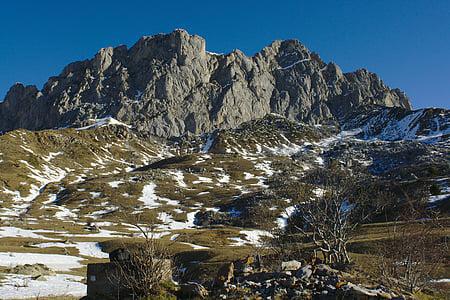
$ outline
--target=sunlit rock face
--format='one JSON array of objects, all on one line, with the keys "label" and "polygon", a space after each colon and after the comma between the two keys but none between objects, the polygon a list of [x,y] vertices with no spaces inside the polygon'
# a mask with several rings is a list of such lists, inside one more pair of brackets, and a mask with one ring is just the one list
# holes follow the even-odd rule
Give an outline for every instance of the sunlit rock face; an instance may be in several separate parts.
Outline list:
[{"label": "sunlit rock face", "polygon": [[7,131],[18,128],[41,129],[82,125],[89,119],[95,119],[111,116],[118,120],[131,125],[140,132],[163,137],[179,136],[187,132],[196,134],[209,132],[217,128],[234,128],[244,122],[260,118],[270,113],[280,114],[292,120],[313,124],[339,121],[350,112],[361,106],[374,105],[411,109],[411,103],[401,90],[388,88],[377,75],[364,70],[344,74],[335,63],[324,63],[317,54],[311,52],[297,40],[275,41],[250,58],[238,50],[225,54],[207,53],[205,40],[198,36],[189,34],[183,30],[176,30],[172,33],[143,37],[129,49],[125,46],[103,48],[92,59],[68,64],[60,75],[50,78],[40,92],[35,86],[14,85],[0,105],[0,131]]}]

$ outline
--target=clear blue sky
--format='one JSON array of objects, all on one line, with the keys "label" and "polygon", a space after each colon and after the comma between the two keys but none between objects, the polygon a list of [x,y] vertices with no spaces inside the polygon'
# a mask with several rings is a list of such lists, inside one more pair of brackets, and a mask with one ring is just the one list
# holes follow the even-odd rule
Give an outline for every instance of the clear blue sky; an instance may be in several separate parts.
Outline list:
[{"label": "clear blue sky", "polygon": [[176,28],[182,28],[206,38],[208,51],[227,52],[237,47],[250,56],[276,39],[296,38],[312,50],[319,53],[325,61],[335,61],[345,72],[364,67],[379,74],[386,83],[393,87],[399,87],[409,95],[415,107],[437,106],[450,108],[450,0],[364,0],[306,1],[298,0],[220,1],[174,0],[154,1],[74,0],[70,1],[28,0],[6,0],[1,2],[0,11],[0,101],[14,82],[37,85],[40,89],[49,76],[58,74],[67,63],[92,57],[102,47],[121,44],[132,45],[140,36],[172,31]]}]

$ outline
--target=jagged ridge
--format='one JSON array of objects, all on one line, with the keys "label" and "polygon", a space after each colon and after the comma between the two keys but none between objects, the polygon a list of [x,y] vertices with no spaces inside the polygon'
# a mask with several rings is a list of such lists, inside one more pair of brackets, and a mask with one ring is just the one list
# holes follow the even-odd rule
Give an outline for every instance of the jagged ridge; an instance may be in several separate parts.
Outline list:
[{"label": "jagged ridge", "polygon": [[69,64],[59,76],[51,77],[40,92],[35,86],[14,85],[0,105],[0,131],[7,131],[19,128],[34,130],[70,126],[81,126],[86,120],[111,116],[134,127],[137,131],[164,137],[179,136],[187,132],[198,134],[212,131],[217,128],[233,128],[244,122],[263,117],[270,113],[280,114],[290,119],[314,124],[338,120],[346,113],[362,105],[374,104],[384,106],[412,109],[406,94],[397,89],[391,89],[384,85],[378,76],[363,69],[344,74],[335,63],[324,63],[317,54],[311,52],[296,40],[276,41],[250,58],[238,50],[225,55],[214,54],[206,51],[205,40],[197,35],[189,35],[185,30],[176,30],[169,34],[162,34],[142,38],[128,50],[126,46],[101,49],[93,59]]}]

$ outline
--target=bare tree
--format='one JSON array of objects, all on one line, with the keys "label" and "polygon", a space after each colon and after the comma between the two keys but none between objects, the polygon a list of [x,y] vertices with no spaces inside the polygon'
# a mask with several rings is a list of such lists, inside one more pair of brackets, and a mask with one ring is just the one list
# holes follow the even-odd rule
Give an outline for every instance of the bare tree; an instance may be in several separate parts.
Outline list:
[{"label": "bare tree", "polygon": [[171,261],[170,260],[171,256],[168,247],[159,239],[157,234],[154,230],[156,226],[150,225],[142,225],[137,221],[131,224],[138,229],[144,239],[133,246],[122,243],[122,248],[123,252],[118,259],[111,259],[115,269],[109,275],[110,281],[137,298],[143,298],[157,294],[161,291],[161,283],[171,277],[172,271]]},{"label": "bare tree", "polygon": [[307,236],[311,239],[315,246],[316,251],[321,252],[326,263],[345,264],[350,263],[350,259],[347,249],[348,244],[358,226],[367,221],[373,214],[379,210],[379,201],[373,201],[384,197],[381,192],[375,191],[368,185],[357,181],[353,175],[339,170],[327,169],[318,171],[310,176],[311,183],[315,186],[310,194],[304,194],[298,201],[292,219],[293,229]]},{"label": "bare tree", "polygon": [[447,241],[437,234],[442,227],[442,223],[436,214],[428,212],[426,217],[420,212],[412,207],[403,214],[403,215],[390,229],[387,240],[380,243],[379,252],[381,259],[379,272],[381,276],[387,285],[402,290],[413,292],[422,289],[431,284],[431,280],[438,270],[448,251]]}]

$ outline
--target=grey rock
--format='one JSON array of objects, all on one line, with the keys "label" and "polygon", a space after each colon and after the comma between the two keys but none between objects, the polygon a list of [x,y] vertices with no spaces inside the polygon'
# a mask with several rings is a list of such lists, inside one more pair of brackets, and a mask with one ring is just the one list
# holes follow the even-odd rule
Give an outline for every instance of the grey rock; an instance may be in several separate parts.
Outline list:
[{"label": "grey rock", "polygon": [[142,133],[164,137],[180,136],[187,132],[197,134],[210,132],[216,129],[233,128],[244,122],[263,117],[270,113],[276,113],[295,121],[304,121],[312,124],[337,120],[360,106],[375,105],[412,109],[408,99],[400,90],[387,88],[378,76],[363,69],[344,74],[335,63],[324,63],[317,54],[311,52],[297,40],[275,41],[250,58],[238,50],[225,55],[218,55],[207,52],[205,40],[198,36],[189,34],[183,30],[177,30],[172,33],[143,37],[129,49],[125,46],[103,48],[92,59],[71,63],[57,76],[51,77],[40,92],[35,86],[14,85],[0,104],[0,132],[21,128],[35,130],[71,126],[80,126],[90,119],[101,118],[109,115],[132,126]]},{"label": "grey rock", "polygon": [[281,267],[282,271],[296,271],[301,268],[301,262],[300,262],[296,260],[290,260],[292,261],[283,262],[281,263]]},{"label": "grey rock", "polygon": [[319,264],[315,266],[314,274],[322,277],[327,276],[332,276],[338,273],[339,273],[339,271],[334,269],[329,266],[325,264]]},{"label": "grey rock", "polygon": [[305,266],[299,269],[296,273],[296,277],[302,280],[305,280],[310,278],[313,272],[312,270],[312,266],[310,265],[305,265]]},{"label": "grey rock", "polygon": [[16,274],[29,275],[36,278],[37,279],[43,276],[50,275],[55,275],[56,273],[45,265],[44,264],[36,263],[37,264],[32,264],[18,265],[12,268],[5,270],[9,273],[12,274]]},{"label": "grey rock", "polygon": [[209,293],[208,292],[204,286],[198,283],[194,282],[188,282],[188,283],[180,285],[180,293],[183,297],[194,298],[199,298],[203,299],[207,297]]}]

